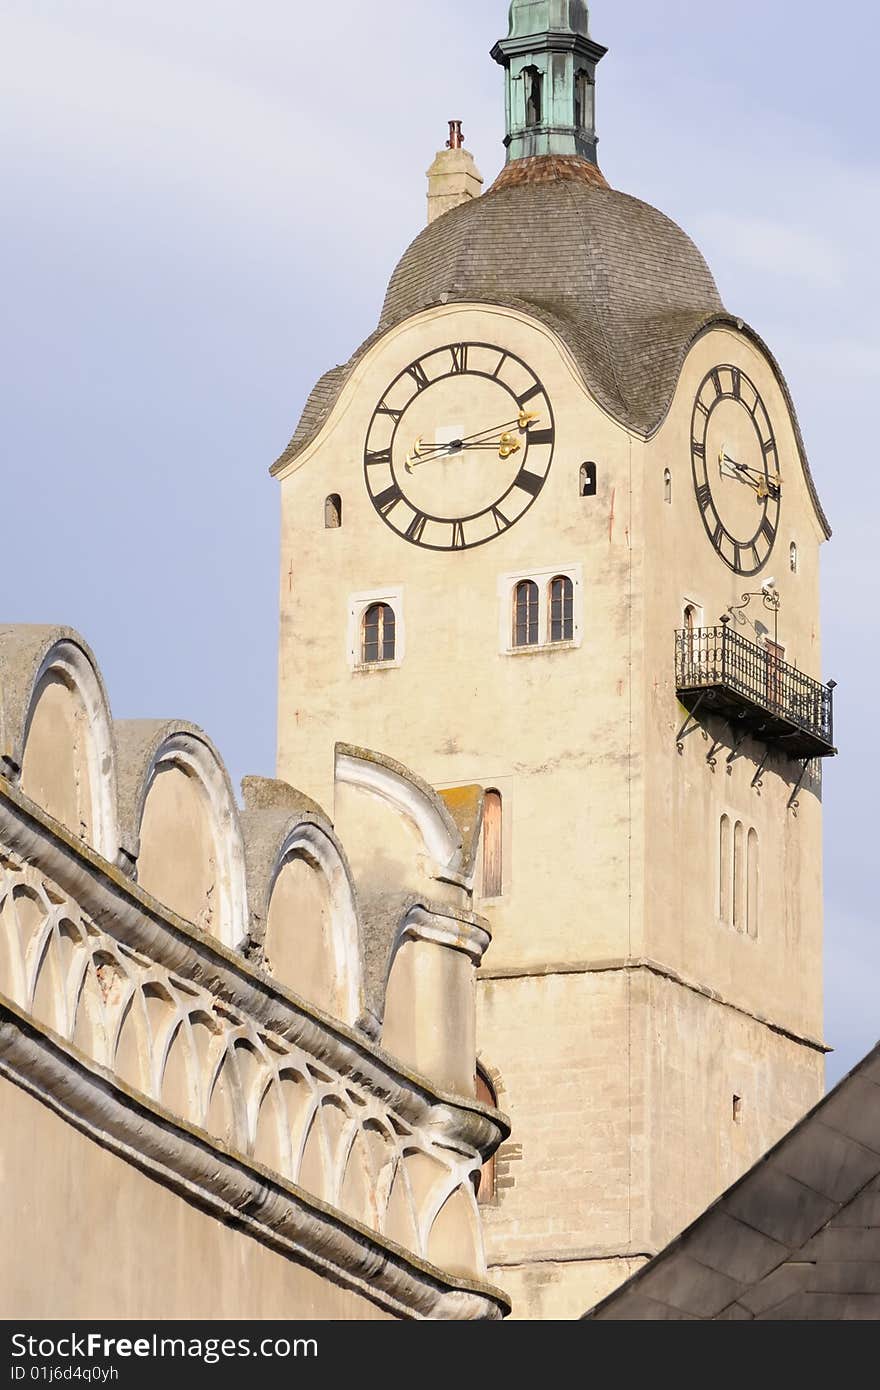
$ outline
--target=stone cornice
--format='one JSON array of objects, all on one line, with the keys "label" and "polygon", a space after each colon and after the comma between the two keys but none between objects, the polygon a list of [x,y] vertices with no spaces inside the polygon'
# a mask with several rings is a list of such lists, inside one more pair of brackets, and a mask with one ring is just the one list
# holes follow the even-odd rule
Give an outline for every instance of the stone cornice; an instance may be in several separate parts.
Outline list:
[{"label": "stone cornice", "polygon": [[205,989],[227,1005],[246,1014],[261,1027],[305,1051],[331,1069],[366,1087],[409,1123],[444,1137],[452,1145],[472,1148],[487,1158],[509,1134],[509,1127],[503,1116],[478,1104],[433,1089],[428,1080],[402,1068],[355,1031],[326,1016],[249,965],[242,957],[169,911],[48,816],[4,778],[0,777],[0,842],[26,860],[36,864],[79,904],[101,930],[120,944]]},{"label": "stone cornice", "polygon": [[608,48],[583,35],[570,32],[549,30],[538,34],[516,36],[498,41],[489,54],[500,66],[508,67],[512,57],[525,56],[546,52],[574,52],[597,64],[608,53]]},{"label": "stone cornice", "polygon": [[0,1074],[26,1091],[94,1141],[222,1221],[248,1232],[255,1239],[340,1285],[358,1293],[397,1316],[410,1319],[497,1320],[510,1310],[505,1295],[489,1286],[449,1276],[287,1182],[278,1175],[185,1124],[58,1039],[0,996]]},{"label": "stone cornice", "polygon": [[820,1040],[797,1032],[725,998],[715,991],[649,958],[630,957],[611,960],[591,962],[553,963],[481,969],[477,982],[513,980],[554,976],[646,971],[703,997],[710,1001],[750,1019],[795,1043],[826,1055],[834,1050]]},{"label": "stone cornice", "polygon": [[484,955],[492,939],[484,920],[475,915],[448,908],[444,910],[432,909],[422,905],[416,905],[410,909],[400,929],[398,944],[406,940],[420,940],[439,944],[467,955],[475,966],[480,966]]}]

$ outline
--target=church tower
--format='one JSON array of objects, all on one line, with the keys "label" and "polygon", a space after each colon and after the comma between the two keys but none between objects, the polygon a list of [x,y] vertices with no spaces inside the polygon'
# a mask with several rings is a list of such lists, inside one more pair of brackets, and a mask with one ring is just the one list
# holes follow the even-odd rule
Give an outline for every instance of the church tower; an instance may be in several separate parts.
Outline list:
[{"label": "church tower", "polygon": [[609,186],[596,161],[595,79],[600,58],[583,0],[513,0],[508,34],[492,52],[505,71],[507,165],[482,197],[473,171],[406,252],[391,279],[377,332],[315,387],[292,441],[275,466],[283,504],[278,772],[333,812],[332,749],[341,740],[400,759],[442,792],[475,784],[484,790],[481,851],[474,869],[479,909],[494,933],[478,979],[479,1089],[511,1117],[514,1135],[485,1176],[481,1196],[491,1276],[513,1296],[515,1317],[575,1318],[615,1287],[705,1208],[818,1100],[823,1087],[821,758],[833,753],[832,687],[823,684],[819,634],[819,547],[829,535],[782,370],[756,333],[725,309],[704,258],[684,232],[660,212]]}]

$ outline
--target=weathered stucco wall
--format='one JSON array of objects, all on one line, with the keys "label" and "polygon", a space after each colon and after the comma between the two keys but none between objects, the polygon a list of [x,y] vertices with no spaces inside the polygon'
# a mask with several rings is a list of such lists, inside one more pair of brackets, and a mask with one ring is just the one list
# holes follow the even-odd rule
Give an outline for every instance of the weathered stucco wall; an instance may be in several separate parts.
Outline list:
[{"label": "weathered stucco wall", "polygon": [[[437,305],[393,329],[361,356],[322,431],[294,462],[281,468],[282,522],[279,776],[298,775],[313,796],[328,796],[325,752],[341,729],[364,746],[390,749],[441,789],[471,781],[502,792],[504,892],[480,905],[493,930],[493,945],[478,975],[478,1050],[514,1123],[514,1140],[501,1151],[497,1203],[485,1209],[489,1265],[532,1315],[575,1316],[712,1199],[817,1099],[821,1089],[821,812],[819,780],[809,775],[795,807],[789,804],[799,766],[774,753],[759,776],[763,747],[751,739],[738,745],[732,728],[712,719],[676,745],[685,714],[675,695],[675,637],[690,603],[707,627],[772,575],[781,597],[779,636],[789,661],[819,679],[818,552],[824,534],[806,481],[784,392],[768,359],[744,330],[714,329],[695,340],[664,424],[650,442],[612,420],[591,398],[567,351],[547,328],[513,309]],[[372,413],[394,377],[424,352],[456,342],[493,343],[524,358],[547,391],[555,416],[556,446],[548,480],[531,511],[492,543],[451,555],[407,545],[376,516],[364,485],[364,446]],[[780,528],[774,551],[757,579],[734,575],[710,546],[694,491],[690,443],[695,393],[711,365],[737,363],[759,387],[773,419],[784,483]],[[550,649],[509,652],[511,578],[575,574],[575,640]],[[724,813],[759,841],[759,923],[752,934],[720,920],[719,826]],[[404,636],[395,665],[365,671],[351,657],[353,599],[363,593],[393,597]],[[343,527],[324,529],[324,501],[330,492],[343,497]],[[759,597],[751,599],[743,634],[756,641],[755,617],[773,625]],[[580,467],[597,464],[597,496],[580,496]],[[747,522],[755,497],[746,487],[734,503]],[[797,546],[797,574],[789,568],[790,544]]]},{"label": "weathered stucco wall", "polygon": [[[474,1103],[474,971],[490,939],[472,908],[472,845],[439,795],[396,762],[352,748],[330,760],[332,776],[348,777],[347,820],[356,849],[354,870],[322,808],[289,785],[249,779],[241,813],[220,757],[202,731],[182,723],[113,724],[95,659],[79,637],[65,629],[0,628],[0,1052],[3,1215],[0,1225],[0,1282],[9,1316],[208,1316],[212,1280],[223,1284],[215,1316],[313,1316],[357,1318],[362,1301],[401,1318],[497,1318],[506,1299],[489,1288],[474,1183],[485,1158],[507,1132],[503,1118]],[[419,968],[397,972],[392,993],[399,1026],[380,1038],[393,963],[413,958]],[[59,1245],[66,1271],[61,1285],[45,1274]],[[182,1296],[191,1261],[208,1275]],[[482,795],[470,788],[471,821],[478,826]],[[368,872],[380,860],[380,883]]]},{"label": "weathered stucco wall", "polygon": [[12,1083],[0,1078],[0,1178],[4,1195],[0,1204],[0,1317],[20,1319],[244,1320],[335,1319],[385,1320],[390,1317],[365,1298],[334,1286],[329,1280],[268,1249],[257,1240],[208,1215],[82,1135]]}]

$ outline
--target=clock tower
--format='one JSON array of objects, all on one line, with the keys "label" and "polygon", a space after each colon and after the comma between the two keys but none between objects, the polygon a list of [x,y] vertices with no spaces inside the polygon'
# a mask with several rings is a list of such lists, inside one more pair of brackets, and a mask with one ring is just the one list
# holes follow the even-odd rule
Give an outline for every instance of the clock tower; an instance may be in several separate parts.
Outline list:
[{"label": "clock tower", "polygon": [[477,982],[479,1088],[511,1116],[514,1134],[484,1178],[481,1195],[489,1268],[522,1317],[575,1318],[616,1286],[705,1208],[818,1100],[823,1086],[821,761],[833,751],[832,688],[821,682],[818,550],[829,534],[782,369],[756,333],[725,309],[704,258],[683,231],[660,212],[610,187],[596,163],[595,76],[605,50],[592,40],[583,0],[513,0],[509,33],[492,52],[506,74],[508,163],[483,197],[472,164],[460,197],[417,236],[392,276],[377,332],[314,389],[292,441],[273,469],[282,490],[282,559],[278,773],[333,811],[333,748],[343,740],[411,765],[454,806],[464,786],[483,788],[482,835],[472,870],[475,905],[494,933]]}]

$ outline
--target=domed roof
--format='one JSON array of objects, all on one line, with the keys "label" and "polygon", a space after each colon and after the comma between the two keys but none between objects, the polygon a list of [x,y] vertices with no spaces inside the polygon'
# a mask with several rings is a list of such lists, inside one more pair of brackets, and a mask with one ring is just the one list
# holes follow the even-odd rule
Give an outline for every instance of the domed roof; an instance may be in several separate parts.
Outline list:
[{"label": "domed roof", "polygon": [[427,226],[409,247],[392,275],[378,328],[346,364],[326,373],[312,392],[291,443],[273,467],[278,472],[317,435],[360,359],[385,333],[414,314],[437,304],[494,304],[528,313],[556,333],[572,354],[590,393],[612,418],[648,437],[659,428],[671,403],[685,358],[696,337],[710,325],[726,324],[748,333],[770,360],[790,407],[809,487],[822,524],[830,532],[813,483],[793,405],[783,375],[765,345],[725,309],[709,267],[693,242],[673,221],[646,203],[610,188],[594,163],[576,156],[542,156],[511,161],[487,193],[454,209]]},{"label": "domed roof", "polygon": [[609,188],[595,166],[583,158],[550,156],[517,161],[507,167],[486,196],[467,203],[431,224],[413,242],[392,276],[379,327],[385,330],[431,303],[464,301],[523,306],[551,323],[575,355],[593,394],[614,417],[645,431],[655,427],[665,411],[677,377],[682,347],[702,321],[724,311],[713,277],[696,246],[675,223],[645,203]]},{"label": "domed roof", "polygon": [[544,156],[511,162],[486,194],[451,211],[425,228],[406,251],[392,276],[377,332],[361,347],[348,364],[330,371],[315,387],[290,445],[278,465],[293,457],[318,431],[359,359],[380,336],[411,315],[435,304],[460,302],[494,304],[520,309],[542,320],[560,336],[572,352],[593,395],[613,417],[646,433],[656,429],[667,409],[688,344],[707,321],[725,312],[713,278],[697,247],[673,221],[641,201],[610,189],[595,164],[574,156]]}]

